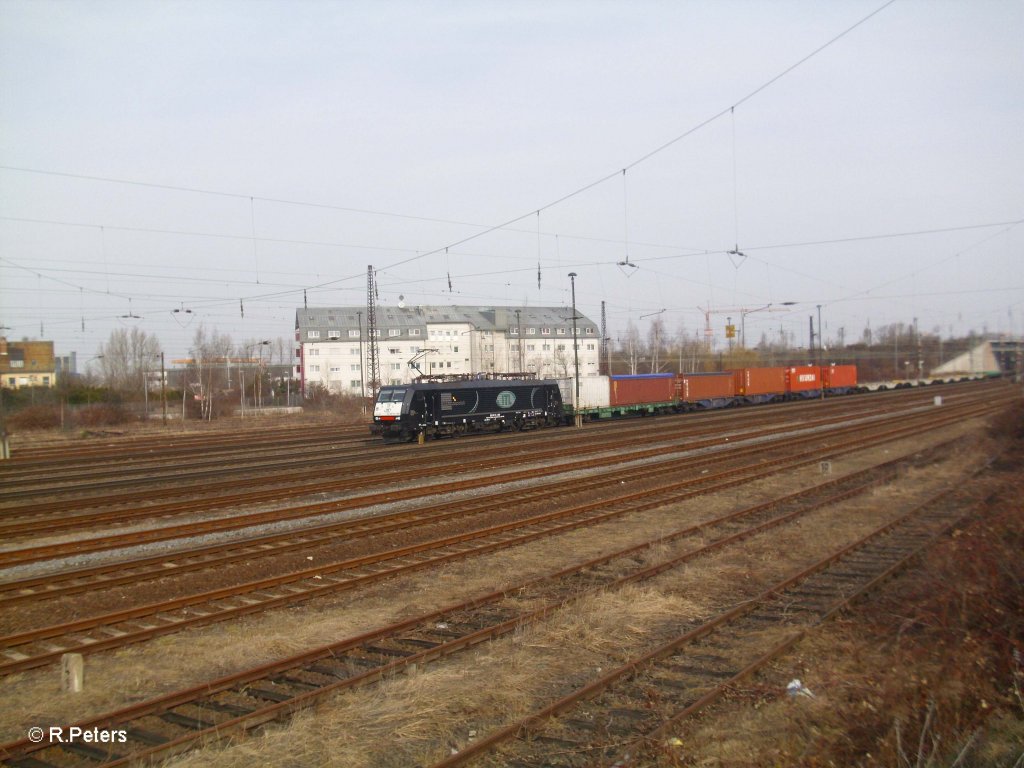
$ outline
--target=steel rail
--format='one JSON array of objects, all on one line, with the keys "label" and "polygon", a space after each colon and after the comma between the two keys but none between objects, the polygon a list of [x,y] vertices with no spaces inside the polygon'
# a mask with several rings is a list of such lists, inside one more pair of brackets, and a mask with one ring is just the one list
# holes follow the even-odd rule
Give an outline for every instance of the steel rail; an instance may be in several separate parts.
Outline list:
[{"label": "steel rail", "polygon": [[[520,503],[540,497],[548,500],[574,491],[563,482],[555,481],[538,486],[489,494],[455,506],[445,503],[404,511],[304,528],[299,531],[263,535],[206,547],[193,548],[176,555],[164,554],[116,562],[25,579],[0,583],[0,608],[19,601],[76,594],[96,586],[105,588],[119,584],[140,582],[149,575],[162,577],[223,564],[236,559],[275,555],[298,548],[307,548],[339,536],[356,537],[395,530],[409,523],[425,524],[486,511],[499,503]],[[722,454],[677,459],[673,458],[643,467],[633,468],[587,480],[590,489],[618,483],[622,474],[628,474],[631,482],[658,475],[669,467],[675,472],[722,461]],[[762,445],[738,449],[734,443],[725,459],[734,459],[749,453],[763,451]],[[333,511],[332,504],[318,505],[325,512]],[[763,431],[746,437],[764,435]]]},{"label": "steel rail", "polygon": [[[355,648],[376,647],[389,641],[400,644],[411,631],[419,636],[427,635],[438,620],[469,611],[489,610],[488,606],[528,593],[530,604],[538,599],[535,590],[545,584],[557,588],[545,598],[546,605],[525,610],[505,608],[497,618],[485,613],[488,625],[452,640],[443,638],[427,650],[390,659],[385,654],[377,667],[319,687],[314,696],[305,696],[302,706],[342,689],[364,685],[407,666],[421,664],[471,647],[484,639],[492,639],[540,620],[584,596],[646,580],[685,563],[753,535],[784,524],[814,510],[846,500],[896,476],[898,467],[912,457],[902,456],[882,464],[790,494],[693,524],[652,539],[526,582],[285,659],[102,715],[79,725],[84,728],[124,726],[148,716],[188,704],[203,708],[201,701],[210,701],[221,692],[250,686],[258,680],[294,678],[302,669],[322,660],[336,661]],[[654,546],[699,534],[713,536],[714,529],[762,514],[788,504],[796,504],[797,508],[707,543],[656,564],[642,568],[636,565],[636,556]],[[174,749],[154,746],[144,754],[146,761],[176,753],[199,739],[224,738],[234,730],[246,731],[266,721],[267,711],[253,710],[230,729],[223,723],[172,741]],[[27,740],[0,746],[0,757],[42,751],[51,745],[30,746]],[[625,575],[595,574],[596,570],[620,560],[628,560]],[[275,717],[298,708],[279,701],[271,707]],[[586,587],[582,592],[571,578],[587,573]],[[137,763],[144,756],[134,752],[129,757]],[[426,628],[417,634],[414,630],[420,626]]]},{"label": "steel rail", "polygon": [[[431,768],[452,768],[462,765],[506,743],[534,738],[556,719],[568,713],[584,701],[594,702],[598,697],[678,653],[685,647],[703,639],[774,601],[790,589],[822,573],[851,554],[917,520],[926,510],[955,491],[957,485],[950,485],[916,506],[907,513],[832,553],[810,566],[778,582],[753,599],[743,602],[616,668],[571,693],[467,746],[459,752],[433,764]],[[749,675],[785,651],[800,639],[799,634],[790,636],[741,670],[713,691],[703,696],[680,713],[679,718],[688,715],[719,697],[729,686]],[[858,593],[876,585],[909,562],[954,526],[963,516],[958,516],[948,521],[924,542],[916,544],[910,554],[900,556],[898,560],[873,577]],[[823,621],[848,601],[840,599],[818,621]],[[520,755],[515,758],[517,765],[530,765],[529,758]],[[584,752],[592,752],[603,747],[599,744],[594,746],[586,745]],[[616,765],[625,765],[633,755],[629,752]]]},{"label": "steel rail", "polygon": [[[82,524],[110,520],[121,520],[135,512],[122,510],[68,516],[70,510],[95,508],[99,502],[109,505],[136,500],[138,492],[126,495],[99,497],[95,496],[67,498],[63,496],[55,501],[0,508],[0,516],[9,536],[19,526],[34,525],[41,527],[54,524],[51,517],[42,517],[39,513],[56,512],[60,515],[59,524],[66,520]],[[547,433],[542,440],[516,440],[511,449],[505,442],[494,446],[489,441],[484,451],[460,441],[456,448],[459,452],[472,453],[475,461],[500,457],[505,464],[518,453],[547,457],[564,453],[564,447],[578,445],[578,437],[571,435]],[[602,446],[631,441],[650,433],[660,440],[682,439],[694,435],[715,433],[721,426],[720,422],[703,421],[696,424],[690,421],[673,423],[674,429],[666,430],[662,421],[659,425],[634,425],[625,437],[617,432],[608,439],[595,441],[593,452]],[[293,484],[302,480],[323,481],[323,471],[315,468],[304,472],[291,471],[282,477],[274,475],[252,479],[235,479],[201,485],[204,492],[235,489],[243,481],[248,489],[253,485]],[[419,468],[426,469],[446,468],[451,465],[451,456],[432,453],[403,458],[403,473]],[[158,486],[145,492],[147,503],[157,498],[180,497],[182,475],[165,475],[153,481]],[[333,455],[316,461],[333,465],[351,455],[359,456],[360,461],[346,465],[350,474],[358,474],[361,468],[375,468],[381,462],[378,454],[367,459],[365,450],[354,454]],[[764,413],[759,412],[744,421],[751,423],[771,423],[792,421],[792,413],[772,410]],[[137,479],[126,481],[120,480],[94,484],[93,490],[150,484]],[[161,514],[168,510],[163,507],[149,504],[137,514]],[[212,476],[220,477],[232,468],[219,464]],[[174,488],[163,487],[167,481],[177,481]],[[190,484],[188,492],[194,495],[197,489],[195,484]],[[322,489],[317,487],[299,490],[312,493]],[[535,441],[544,444],[539,452],[533,445]],[[873,412],[878,409],[862,406],[863,412]],[[48,495],[60,494],[68,489],[60,488]],[[171,467],[166,472],[176,473],[179,467]],[[181,511],[173,504],[169,511]],[[290,459],[284,466],[290,468],[293,463]],[[71,487],[76,491],[83,489],[80,485]],[[211,476],[211,472],[203,472],[202,476]],[[196,502],[192,502],[185,507],[190,509]],[[191,475],[186,479],[191,479],[200,475]]]},{"label": "steel rail", "polygon": [[[17,515],[24,517],[46,511],[55,511],[65,516],[70,509],[83,509],[94,508],[103,497],[89,496],[77,496],[73,499],[64,498],[50,503],[37,503],[29,507],[8,506],[0,501],[0,514],[9,517]],[[177,466],[167,470],[176,473],[163,479],[176,482],[175,487],[167,488],[166,483],[160,484],[160,478],[126,480],[120,477],[116,480],[94,483],[93,489],[145,486],[152,489],[146,495],[146,499],[180,497],[181,467]],[[845,398],[835,398],[822,402],[794,402],[777,405],[771,409],[765,409],[764,419],[775,418],[784,419],[795,412],[807,410],[819,413],[824,409],[839,408],[850,408],[853,403]],[[730,413],[710,412],[696,416],[690,415],[684,423],[674,419],[667,422],[673,426],[684,430],[699,419],[704,423],[719,425],[734,416]],[[576,439],[571,436],[556,436],[547,434],[541,440],[547,447],[561,443],[572,444]],[[651,432],[657,434],[666,432],[666,422],[662,420],[658,424],[647,427],[629,424],[631,431]],[[205,483],[206,491],[236,488],[240,481],[235,480],[222,483]],[[131,502],[137,500],[137,492],[113,498],[105,497],[106,503]],[[477,452],[462,439],[455,448],[450,445],[445,451]],[[493,448],[488,444],[485,453],[507,453],[508,445],[500,445]],[[871,404],[866,404],[861,400],[857,400],[865,410],[876,409],[881,399],[872,399]],[[52,469],[63,477],[71,468],[66,462]],[[901,402],[920,399],[920,395],[901,395]],[[222,460],[219,464],[219,476],[232,469],[229,464],[226,470]],[[412,462],[437,460],[431,457],[416,457]],[[307,478],[321,478],[323,473],[305,473]],[[276,482],[274,477],[259,479],[267,485]],[[44,489],[36,489],[30,493],[36,497],[44,493]],[[6,496],[7,500],[13,498],[18,492],[12,489]],[[0,467],[0,478],[3,478],[7,463]],[[286,478],[292,483],[298,477],[293,473]],[[597,432],[610,425],[590,428]],[[77,491],[83,490],[80,484],[71,488]],[[516,446],[522,445],[524,440],[515,440]],[[117,468],[124,467],[123,457]],[[224,460],[230,457],[218,454]],[[405,464],[410,461],[406,455]],[[625,424],[621,420],[616,424]],[[389,450],[382,446],[380,450]],[[758,416],[762,415],[759,408]],[[525,444],[529,445],[528,437]],[[366,455],[361,451],[360,456]]]},{"label": "steel rail", "polygon": [[[115,549],[130,545],[176,539],[213,531],[221,532],[241,529],[256,525],[297,519],[362,507],[499,484],[597,467],[621,462],[622,457],[613,455],[492,475],[438,485],[416,486],[374,494],[280,510],[254,513],[170,526],[28,548],[0,550],[0,568],[59,557]],[[648,458],[666,453],[665,445],[631,453],[633,459]],[[233,503],[267,499],[262,494],[240,494],[230,498]],[[719,440],[688,444],[687,449],[723,444],[737,435]],[[226,500],[219,498],[216,502],[204,501],[205,507],[227,505]],[[768,429],[756,434],[777,434],[777,430]],[[949,406],[944,412],[949,414],[953,409],[964,406]],[[819,425],[832,423],[829,419],[818,420]],[[627,447],[630,442],[618,443],[617,447]],[[609,451],[606,444],[598,453]],[[913,412],[905,418],[914,418]],[[799,428],[804,429],[809,427],[805,424]]]},{"label": "steel rail", "polygon": [[[0,664],[0,675],[48,664],[71,650],[88,654],[174,632],[184,627],[211,623],[347,589],[394,575],[497,550],[612,519],[628,513],[659,506],[710,490],[692,490],[692,486],[726,478],[717,488],[748,482],[749,478],[735,476],[747,472],[760,477],[774,472],[780,463],[795,466],[819,460],[824,454],[813,450],[794,457],[786,457],[695,479],[677,482],[655,492],[645,490],[503,524],[329,565],[323,565],[242,585],[135,608],[0,638],[4,654],[13,660]],[[59,636],[64,644],[30,654],[16,649]],[[86,630],[110,628],[102,639],[77,634]],[[866,446],[863,441],[855,446],[848,444],[825,455],[837,455]],[[908,427],[884,432],[891,439],[918,429]],[[133,626],[125,623],[142,619],[149,623]],[[230,598],[242,605],[219,602]]]}]

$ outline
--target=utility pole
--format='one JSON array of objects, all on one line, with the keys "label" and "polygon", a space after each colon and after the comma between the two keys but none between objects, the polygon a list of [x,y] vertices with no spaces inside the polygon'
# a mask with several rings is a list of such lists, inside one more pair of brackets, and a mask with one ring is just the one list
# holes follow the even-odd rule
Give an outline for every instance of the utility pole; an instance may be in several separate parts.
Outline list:
[{"label": "utility pole", "polygon": [[822,340],[821,309],[821,304],[817,305],[818,319],[818,356],[817,354],[818,370],[817,374],[819,381],[820,396],[823,401],[825,397],[825,390],[822,371],[822,351],[823,345]]},{"label": "utility pole", "polygon": [[[524,354],[524,335],[522,331],[521,320],[521,309],[515,309],[518,341],[519,361],[518,367],[520,375],[521,374],[525,373]],[[471,344],[470,350],[472,355],[472,343]],[[470,341],[472,342],[472,334]]]},{"label": "utility pole", "polygon": [[160,355],[161,359],[161,388],[162,410],[162,416],[163,426],[167,427],[168,418],[167,409],[166,386],[165,353],[161,351]]},{"label": "utility pole", "polygon": [[366,366],[366,362],[364,350],[364,346],[362,324],[362,313],[360,310],[357,315],[359,338],[359,367],[360,373],[361,395],[363,402],[363,407],[365,410],[365,380],[364,371]]},{"label": "utility pole", "polygon": [[577,275],[574,271],[568,274],[571,280],[572,310],[573,308],[573,334],[575,377],[574,421],[577,428],[582,427],[582,418],[579,412],[580,390],[578,345],[577,316],[575,296],[575,278]]},{"label": "utility pole", "polygon": [[918,380],[923,379],[923,368],[924,364],[921,339],[918,326],[918,318],[914,317],[914,334],[916,338],[918,370]]},{"label": "utility pole", "polygon": [[374,282],[374,273],[372,265],[369,265],[367,274],[368,280],[367,310],[368,344],[368,352],[370,372],[370,390],[371,398],[375,401],[380,384],[380,365],[377,341],[377,328],[375,308],[376,296],[376,288]]},{"label": "utility pole", "polygon": [[608,366],[605,375],[611,375],[610,364],[610,356],[608,353],[608,346],[609,348],[607,333],[606,310],[606,302],[602,299],[601,306],[601,340],[600,345],[599,358],[606,357]]}]

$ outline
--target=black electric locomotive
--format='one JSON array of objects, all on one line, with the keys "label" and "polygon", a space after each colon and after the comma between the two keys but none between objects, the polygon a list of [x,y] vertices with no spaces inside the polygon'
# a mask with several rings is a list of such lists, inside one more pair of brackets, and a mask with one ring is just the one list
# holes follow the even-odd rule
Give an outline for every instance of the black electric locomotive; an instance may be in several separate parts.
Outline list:
[{"label": "black electric locomotive", "polygon": [[485,379],[442,382],[430,382],[385,386],[381,388],[375,404],[371,432],[390,440],[414,440],[421,434],[427,437],[452,436],[476,432],[531,429],[564,424],[564,410],[558,382],[538,380],[497,380]]}]

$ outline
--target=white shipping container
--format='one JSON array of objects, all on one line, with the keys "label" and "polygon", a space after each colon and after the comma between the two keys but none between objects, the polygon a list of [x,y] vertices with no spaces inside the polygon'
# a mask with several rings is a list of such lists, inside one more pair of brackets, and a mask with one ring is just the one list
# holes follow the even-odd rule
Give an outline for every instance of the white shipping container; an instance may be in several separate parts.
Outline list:
[{"label": "white shipping container", "polygon": [[[580,388],[580,409],[587,409],[608,407],[610,403],[610,391],[609,378],[605,376],[581,376],[579,380]],[[559,378],[557,381],[565,404],[572,404],[575,399],[575,378]]]}]

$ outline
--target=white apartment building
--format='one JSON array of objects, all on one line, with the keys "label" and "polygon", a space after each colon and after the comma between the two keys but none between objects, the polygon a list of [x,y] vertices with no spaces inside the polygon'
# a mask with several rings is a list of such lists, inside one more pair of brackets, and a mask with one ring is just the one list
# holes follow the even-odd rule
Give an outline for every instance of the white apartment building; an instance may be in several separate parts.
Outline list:
[{"label": "white apartment building", "polygon": [[[404,384],[421,375],[469,375],[481,373],[525,373],[540,378],[575,377],[572,308],[562,307],[377,306],[376,311],[376,336],[381,384]],[[369,390],[371,373],[368,368],[369,342],[365,306],[300,309],[296,311],[296,374],[304,393],[318,383],[332,392],[358,395]],[[600,330],[592,320],[577,314],[579,376],[595,376],[599,374]]]}]

